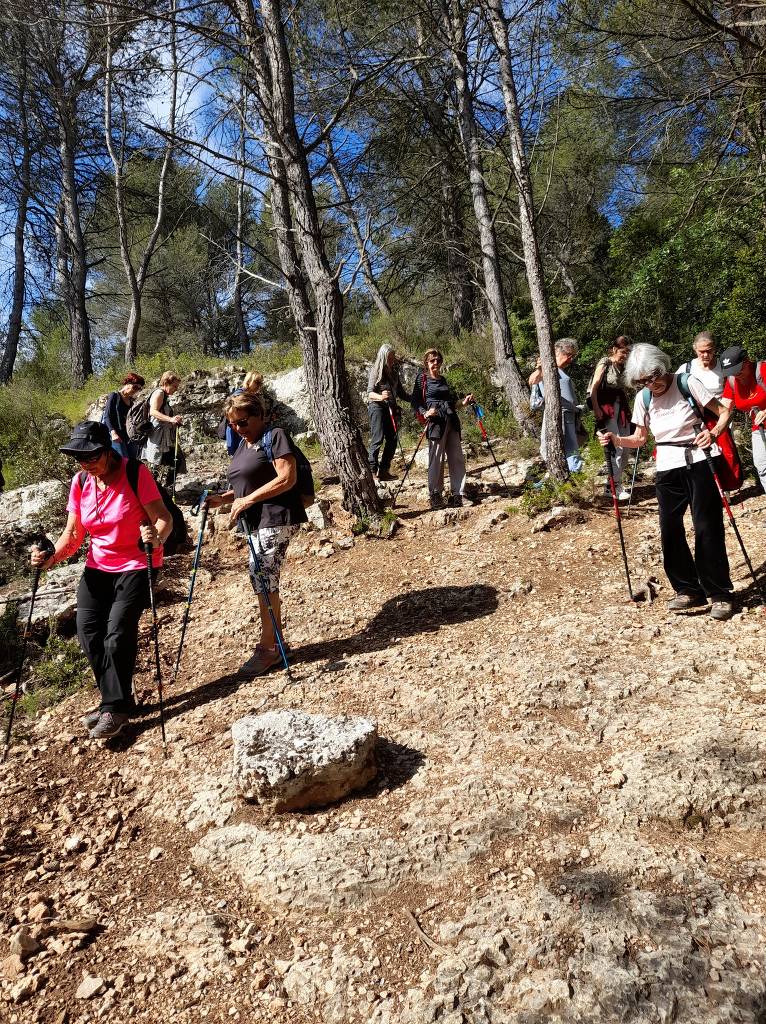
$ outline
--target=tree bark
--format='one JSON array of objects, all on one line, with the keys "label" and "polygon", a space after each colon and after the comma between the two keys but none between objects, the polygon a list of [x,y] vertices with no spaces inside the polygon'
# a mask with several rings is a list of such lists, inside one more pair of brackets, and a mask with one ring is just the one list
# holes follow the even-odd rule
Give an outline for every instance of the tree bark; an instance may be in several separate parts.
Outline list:
[{"label": "tree bark", "polygon": [[472,330],[474,326],[474,307],[476,300],[475,288],[470,271],[467,249],[465,242],[465,227],[459,192],[453,174],[453,170],[445,155],[440,167],[441,187],[441,222],[446,254],[446,265],[447,279],[452,305],[452,332],[456,337],[464,330]]},{"label": "tree bark", "polygon": [[[278,147],[284,169],[298,242],[314,300],[314,322],[316,329],[316,424],[320,441],[339,476],[344,496],[344,507],[359,517],[378,516],[381,507],[358,427],[354,423],[346,371],[342,324],[343,302],[337,278],[329,265],[313,190],[307,155],[295,119],[293,75],[279,0],[260,0],[264,46],[271,84],[270,105],[261,112],[271,142]],[[249,17],[253,12],[248,0],[236,0],[239,7],[245,6]],[[255,29],[250,34],[254,39],[259,34]]]},{"label": "tree bark", "polygon": [[533,310],[542,368],[546,410],[546,428],[545,447],[547,468],[555,480],[564,481],[569,474],[564,450],[559,377],[555,357],[554,341],[545,285],[543,265],[536,232],[533,188],[525,152],[519,107],[509,47],[508,25],[501,0],[484,0],[487,6],[493,35],[498,53],[501,83],[511,146],[511,158],[517,190],[522,244],[527,278]]},{"label": "tree bark", "polygon": [[468,63],[464,17],[459,0],[444,0],[444,10],[450,43],[461,136],[467,162],[473,206],[480,238],[484,284],[493,338],[496,369],[515,419],[524,434],[535,437],[537,431],[530,412],[528,389],[522,379],[516,360],[507,316],[496,236],[487,194],[478,134],[468,76]]},{"label": "tree bark", "polygon": [[23,319],[26,265],[25,235],[29,202],[31,195],[31,167],[32,149],[27,114],[27,74],[26,51],[22,38],[20,52],[18,89],[18,108],[22,149],[22,158],[18,170],[19,188],[14,233],[14,264],[11,306],[2,358],[0,362],[0,384],[7,383],[12,377],[17,355]]},{"label": "tree bark", "polygon": [[237,204],[235,269],[233,300],[237,338],[241,352],[250,353],[250,339],[245,321],[243,306],[243,288],[244,242],[246,228],[245,201],[246,121],[245,117],[246,93],[244,78],[240,79],[239,139],[238,144],[238,170],[236,190]]},{"label": "tree bark", "polygon": [[111,8],[106,6],[106,45],[104,75],[104,134],[108,153],[113,166],[115,198],[121,258],[131,295],[131,306],[126,329],[124,356],[127,366],[133,365],[137,356],[138,338],[142,315],[142,296],[151,262],[158,244],[164,220],[166,181],[171,164],[173,149],[172,140],[175,130],[178,76],[175,17],[176,3],[172,0],[169,39],[172,63],[170,116],[169,129],[157,189],[157,203],[155,221],[136,269],[131,252],[128,220],[125,203],[124,169],[122,147],[119,156],[114,146],[112,135],[112,115],[113,55],[112,46],[113,30]]},{"label": "tree bark", "polygon": [[81,221],[75,164],[76,160],[77,100],[66,95],[60,88],[56,95],[56,110],[58,119],[59,149],[62,171],[61,194],[63,217],[62,226],[66,244],[65,254],[67,285],[65,296],[69,318],[72,348],[71,355],[73,384],[80,388],[92,373],[90,324],[87,310],[86,293],[88,265],[86,244]]}]

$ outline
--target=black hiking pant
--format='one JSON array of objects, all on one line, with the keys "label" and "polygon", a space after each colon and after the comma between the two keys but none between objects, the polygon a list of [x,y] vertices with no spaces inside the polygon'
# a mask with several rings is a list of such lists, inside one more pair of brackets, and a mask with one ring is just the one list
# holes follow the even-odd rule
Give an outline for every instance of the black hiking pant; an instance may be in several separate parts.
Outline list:
[{"label": "black hiking pant", "polygon": [[147,570],[134,570],[117,573],[107,572],[93,568],[86,568],[78,586],[76,619],[78,638],[93,671],[101,696],[100,710],[129,715],[136,709],[132,691],[132,680],[136,661],[139,620],[143,611],[149,605]]},{"label": "black hiking pant", "polygon": [[[715,598],[729,599],[733,589],[726,549],[722,502],[706,459],[686,466],[656,473],[656,489],[659,506],[659,518],[665,571],[676,593]],[[693,558],[686,538],[684,516],[687,508],[691,509],[695,538],[695,550]]]},{"label": "black hiking pant", "polygon": [[[396,449],[396,431],[392,422],[390,408],[386,402],[369,402],[368,407],[370,422],[370,435],[368,461],[373,474],[379,471],[388,472]],[[381,446],[383,450],[379,457]]]}]

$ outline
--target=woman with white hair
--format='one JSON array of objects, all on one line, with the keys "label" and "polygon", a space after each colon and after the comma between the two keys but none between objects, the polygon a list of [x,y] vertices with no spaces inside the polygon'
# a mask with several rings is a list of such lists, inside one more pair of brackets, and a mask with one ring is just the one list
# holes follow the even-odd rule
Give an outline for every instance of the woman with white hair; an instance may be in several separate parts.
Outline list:
[{"label": "woman with white hair", "polygon": [[[574,362],[579,350],[577,340],[570,338],[563,338],[555,342],[555,358],[558,369],[561,395],[562,424],[564,436],[564,451],[570,472],[579,472],[584,465],[579,452],[580,444],[577,434],[577,400],[572,380],[564,371]],[[538,356],[536,367],[528,380],[531,390],[530,405],[534,411],[544,406],[544,395],[541,360]],[[545,415],[544,411],[541,435],[540,455],[546,462],[545,437]]]},{"label": "woman with white hair", "polygon": [[389,470],[396,448],[396,439],[401,414],[396,397],[410,398],[403,386],[396,363],[396,355],[392,345],[382,344],[369,371],[367,396],[370,425],[370,433],[368,459],[371,471],[381,482],[395,479]]},{"label": "woman with white hair", "polygon": [[[599,432],[600,444],[634,449],[645,445],[650,429],[657,444],[656,483],[664,567],[676,595],[668,603],[668,610],[682,612],[711,603],[710,615],[715,619],[726,620],[733,614],[731,581],[725,542],[722,504],[710,468],[706,463],[705,448],[714,458],[720,454],[715,442],[726,425],[729,415],[727,408],[695,377],[688,378],[689,399],[679,387],[678,378],[670,371],[670,358],[653,344],[634,345],[625,368],[626,383],[640,390],[634,405],[632,420],[636,430],[629,436],[621,436],[611,431]],[[692,557],[684,527],[684,514],[690,508],[695,537],[695,551]],[[706,407],[719,418],[709,430],[702,422],[702,411]]]}]

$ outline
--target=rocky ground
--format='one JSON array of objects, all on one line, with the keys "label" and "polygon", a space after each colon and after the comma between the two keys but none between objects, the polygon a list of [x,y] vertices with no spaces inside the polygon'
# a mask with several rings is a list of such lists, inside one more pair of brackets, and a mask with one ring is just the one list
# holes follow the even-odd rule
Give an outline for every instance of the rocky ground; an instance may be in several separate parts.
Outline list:
[{"label": "rocky ground", "polygon": [[[766,1020],[766,745],[763,616],[732,535],[728,546],[742,610],[729,622],[666,613],[666,587],[652,605],[628,603],[610,505],[599,505],[545,532],[495,494],[471,509],[426,512],[421,484],[405,491],[399,526],[392,540],[353,538],[340,512],[324,532],[303,532],[291,547],[282,585],[294,668],[250,683],[235,674],[256,641],[255,610],[242,551],[220,527],[206,541],[180,677],[166,692],[168,759],[163,759],[154,695],[127,735],[105,746],[85,741],[77,719],[93,702],[86,692],[52,711],[20,737],[0,775],[0,1019],[15,1022],[215,1021],[412,1024],[575,1022],[761,1022]],[[231,782],[231,723],[248,712],[278,708],[372,717],[380,729],[379,775],[361,794],[319,811],[268,816],[239,799]],[[653,489],[647,485],[625,525],[635,578],[662,577]],[[160,632],[167,672],[178,640],[189,558],[179,558],[168,569]],[[765,499],[753,497],[734,507],[756,568],[766,562]],[[138,690],[153,686],[147,620],[139,658]]]}]

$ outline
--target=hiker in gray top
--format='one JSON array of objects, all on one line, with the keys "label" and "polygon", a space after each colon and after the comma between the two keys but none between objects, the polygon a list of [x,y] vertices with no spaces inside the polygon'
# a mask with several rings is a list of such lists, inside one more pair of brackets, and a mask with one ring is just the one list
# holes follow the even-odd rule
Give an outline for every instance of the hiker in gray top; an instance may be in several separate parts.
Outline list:
[{"label": "hiker in gray top", "polygon": [[[579,472],[583,466],[583,460],[579,453],[579,443],[577,435],[577,426],[578,404],[571,378],[563,371],[574,362],[579,350],[577,340],[565,338],[555,342],[555,356],[558,369],[561,394],[562,422],[564,437],[564,450],[570,472]],[[529,385],[531,389],[530,405],[533,411],[544,407],[544,393],[541,361],[538,357],[537,365],[529,378]],[[545,439],[546,413],[543,412],[540,455],[546,462]]]}]

